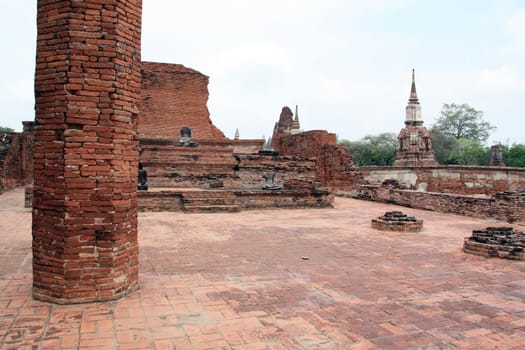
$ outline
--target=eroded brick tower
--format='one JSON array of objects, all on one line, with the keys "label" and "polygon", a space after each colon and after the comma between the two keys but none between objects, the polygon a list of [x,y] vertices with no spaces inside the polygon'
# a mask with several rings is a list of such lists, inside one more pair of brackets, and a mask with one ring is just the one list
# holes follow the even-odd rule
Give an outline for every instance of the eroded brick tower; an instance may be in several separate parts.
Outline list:
[{"label": "eroded brick tower", "polygon": [[35,78],[36,120],[34,163],[33,242],[33,296],[37,299],[59,303],[73,303],[114,300],[138,288],[137,203],[136,193],[138,156],[136,131],[137,103],[140,90],[140,52],[142,0],[39,0],[36,74]]}]

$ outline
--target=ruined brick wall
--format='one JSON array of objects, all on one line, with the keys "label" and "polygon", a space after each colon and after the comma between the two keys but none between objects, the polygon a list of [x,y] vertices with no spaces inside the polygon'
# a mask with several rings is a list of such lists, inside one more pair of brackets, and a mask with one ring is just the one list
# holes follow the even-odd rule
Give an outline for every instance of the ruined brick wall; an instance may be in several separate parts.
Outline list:
[{"label": "ruined brick wall", "polygon": [[139,211],[161,211],[194,213],[213,212],[237,212],[243,210],[282,208],[320,208],[333,207],[334,197],[332,192],[326,189],[274,190],[238,190],[178,191],[174,189],[165,191],[138,191]]},{"label": "ruined brick wall", "polygon": [[140,112],[138,127],[140,136],[146,138],[179,139],[181,127],[188,127],[192,129],[193,140],[226,140],[224,134],[210,121],[210,114],[207,107],[209,78],[195,70],[176,64],[142,62],[142,74]]},{"label": "ruined brick wall", "polygon": [[148,175],[148,185],[152,187],[194,187],[207,188],[215,186],[224,187],[229,187],[233,186],[234,169],[237,163],[232,148],[223,146],[198,146],[194,147],[178,146],[174,143],[169,141],[154,141],[146,142],[143,139],[141,146],[140,162]]},{"label": "ruined brick wall", "polygon": [[37,299],[59,303],[73,303],[112,300],[125,295],[138,288],[137,202],[138,142],[136,134],[137,105],[140,89],[141,0],[61,0],[38,0],[37,49],[35,82],[36,114],[34,161],[33,235],[33,296]]},{"label": "ruined brick wall", "polygon": [[370,183],[380,183],[386,179],[394,179],[411,187],[417,189],[430,192],[439,192],[459,194],[479,194],[490,195],[510,189],[514,189],[525,188],[525,168],[495,167],[463,166],[438,166],[436,167],[361,167],[360,169],[365,179]]},{"label": "ruined brick wall", "polygon": [[525,224],[525,194],[502,194],[491,197],[482,197],[444,193],[424,192],[398,189],[387,186],[367,185],[360,188],[359,193],[355,198],[388,203],[414,208],[446,213],[451,213],[480,218],[492,218],[508,222]]},{"label": "ruined brick wall", "polygon": [[275,173],[275,183],[281,185],[286,189],[313,189],[321,185],[316,176],[316,165],[315,160],[303,157],[285,156],[277,156],[254,154],[237,154],[236,157],[238,162],[235,173],[236,179],[235,187],[242,189],[261,189],[265,184],[265,179],[262,177],[267,173]]},{"label": "ruined brick wall", "polygon": [[179,146],[174,142],[166,140],[141,140],[140,162],[148,176],[148,183],[149,187],[210,188],[243,189],[261,189],[264,184],[263,174],[270,172],[276,173],[276,181],[290,189],[301,187],[313,188],[320,184],[316,180],[316,166],[314,160],[298,157],[292,157],[270,156],[257,154],[237,153],[230,146],[221,146],[221,143],[208,145],[199,145],[195,147]]},{"label": "ruined brick wall", "polygon": [[31,183],[33,178],[33,144],[34,134],[32,128],[27,128],[25,124],[30,122],[24,122],[24,132],[20,133],[6,133],[0,134],[0,193],[18,186],[22,186]]},{"label": "ruined brick wall", "polygon": [[361,177],[358,169],[352,164],[352,156],[343,146],[336,143],[336,135],[325,131],[314,130],[293,135],[281,135],[278,139],[274,141],[274,147],[280,154],[293,156],[306,157],[312,157],[316,159],[316,174],[323,186],[328,186],[336,189],[347,190],[358,186],[361,181]]}]

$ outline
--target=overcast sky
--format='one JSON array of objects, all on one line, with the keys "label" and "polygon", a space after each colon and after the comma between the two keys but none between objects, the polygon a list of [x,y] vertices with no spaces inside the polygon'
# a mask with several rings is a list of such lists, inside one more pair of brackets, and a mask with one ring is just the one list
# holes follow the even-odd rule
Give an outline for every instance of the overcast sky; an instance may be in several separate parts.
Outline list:
[{"label": "overcast sky", "polygon": [[[210,77],[208,108],[213,122],[231,139],[237,127],[242,138],[270,137],[282,107],[299,105],[301,126],[305,130],[321,129],[338,134],[340,139],[357,140],[369,134],[388,132],[398,133],[403,124],[410,89],[411,69],[416,68],[416,82],[426,127],[430,126],[439,114],[443,103],[467,103],[485,113],[485,119],[498,127],[490,141],[525,143],[525,0],[240,0],[143,0],[142,60],[176,63],[195,69]],[[36,0],[7,1],[0,0],[0,22],[1,36],[0,125],[21,130],[21,120],[34,120],[33,84],[36,28]]]}]

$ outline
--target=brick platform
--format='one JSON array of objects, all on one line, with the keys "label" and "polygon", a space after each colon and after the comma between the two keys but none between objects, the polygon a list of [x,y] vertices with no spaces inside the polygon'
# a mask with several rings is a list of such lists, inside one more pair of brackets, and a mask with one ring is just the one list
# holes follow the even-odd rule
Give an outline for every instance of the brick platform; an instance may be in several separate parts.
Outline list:
[{"label": "brick platform", "polygon": [[463,252],[488,257],[496,257],[515,260],[525,260],[524,247],[525,249],[525,236],[523,232],[519,232],[510,227],[488,227],[484,230],[474,230],[471,237],[465,238]]},{"label": "brick platform", "polygon": [[425,234],[417,237],[397,232],[385,233],[371,228],[369,218],[381,215],[386,211],[400,210],[396,206],[336,197],[335,209],[248,211],[232,214],[139,213],[140,269],[140,290],[118,301],[73,305],[57,305],[35,301],[31,298],[31,212],[23,207],[23,188],[0,195],[0,349],[232,349],[236,350],[361,349],[523,349],[525,345],[525,262],[487,258],[462,253],[463,238],[475,228],[493,225],[490,221],[414,209],[410,212],[425,221]]},{"label": "brick platform", "polygon": [[334,202],[334,194],[327,188],[315,189],[275,190],[215,190],[164,188],[153,188],[147,191],[138,191],[138,211],[151,211],[155,212],[162,211],[194,213],[238,212],[242,210],[249,210],[279,208],[323,208],[332,207]]}]

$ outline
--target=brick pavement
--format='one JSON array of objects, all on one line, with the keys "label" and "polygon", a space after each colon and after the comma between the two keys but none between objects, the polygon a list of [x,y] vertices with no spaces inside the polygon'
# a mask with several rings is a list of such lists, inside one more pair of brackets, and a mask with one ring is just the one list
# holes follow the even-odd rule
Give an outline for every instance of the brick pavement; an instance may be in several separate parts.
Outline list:
[{"label": "brick pavement", "polygon": [[525,349],[525,262],[483,258],[464,254],[461,250],[464,238],[475,228],[483,228],[496,223],[483,220],[402,208],[402,212],[413,214],[424,221],[424,229],[419,233],[400,233],[371,230],[370,219],[400,207],[348,199],[336,199],[336,209],[281,210],[219,214],[143,213],[139,218],[140,258],[140,291],[116,302],[62,306],[33,301],[31,295],[31,213],[23,207],[23,189],[16,189],[0,196],[0,349],[354,349]]}]

